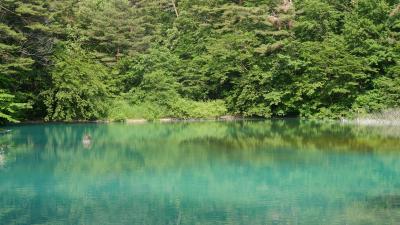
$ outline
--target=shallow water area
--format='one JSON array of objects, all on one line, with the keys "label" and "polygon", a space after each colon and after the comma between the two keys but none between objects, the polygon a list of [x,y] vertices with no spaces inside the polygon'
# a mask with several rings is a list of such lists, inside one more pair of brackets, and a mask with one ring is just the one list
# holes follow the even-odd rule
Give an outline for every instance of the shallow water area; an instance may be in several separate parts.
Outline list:
[{"label": "shallow water area", "polygon": [[5,128],[13,131],[0,136],[0,224],[204,224],[338,224],[359,225],[372,224],[398,224],[400,217],[400,127],[362,126],[350,124],[312,122],[293,120],[273,120],[268,121],[196,122],[128,124],[44,124],[18,125]]}]

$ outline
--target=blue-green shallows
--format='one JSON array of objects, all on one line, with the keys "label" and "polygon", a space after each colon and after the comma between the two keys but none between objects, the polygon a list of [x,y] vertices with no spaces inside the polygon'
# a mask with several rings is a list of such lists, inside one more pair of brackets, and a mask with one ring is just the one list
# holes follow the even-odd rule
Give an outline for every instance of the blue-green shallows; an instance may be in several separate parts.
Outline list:
[{"label": "blue-green shallows", "polygon": [[292,120],[269,121],[212,122],[174,123],[167,124],[153,123],[132,125],[120,124],[65,124],[23,125],[7,127],[13,131],[0,136],[0,225],[37,224],[58,225],[144,224],[177,225],[235,224],[252,225],[262,224],[325,225],[369,225],[400,224],[400,127],[366,127],[333,123],[321,123]]}]

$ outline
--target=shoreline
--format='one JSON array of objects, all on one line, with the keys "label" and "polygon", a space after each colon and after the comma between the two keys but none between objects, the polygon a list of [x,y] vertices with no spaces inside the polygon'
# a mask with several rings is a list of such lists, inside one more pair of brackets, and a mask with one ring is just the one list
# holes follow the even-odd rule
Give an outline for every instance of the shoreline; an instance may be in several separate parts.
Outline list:
[{"label": "shoreline", "polygon": [[[217,121],[230,121],[259,120],[266,120],[262,118],[250,118],[235,116],[221,116],[223,117],[213,118],[185,118],[187,119],[181,118],[170,118],[170,117],[151,120],[145,119],[126,119],[125,121],[121,121],[122,123],[131,124],[137,124],[153,122],[167,123],[186,122],[196,122]],[[111,123],[113,122],[112,120]]]},{"label": "shoreline", "polygon": [[154,119],[137,118],[133,118],[116,121],[106,119],[102,120],[96,120],[92,121],[88,120],[83,120],[61,121],[54,121],[36,120],[32,120],[22,121],[18,123],[11,124],[4,124],[7,125],[13,125],[36,124],[59,124],[80,123],[85,124],[83,123],[104,124],[112,123],[135,124],[140,124],[156,122],[163,123],[187,122],[193,122],[216,121],[242,121],[266,120],[263,118],[257,118],[237,116],[223,116],[215,118],[174,118],[170,117]]},{"label": "shoreline", "polygon": [[361,118],[351,119],[344,119],[346,118],[331,120],[333,119],[325,119],[318,120],[312,119],[292,118],[294,117],[282,118],[256,118],[252,117],[232,116],[224,116],[216,118],[170,118],[170,117],[155,119],[135,118],[127,119],[119,121],[105,120],[97,120],[93,121],[85,120],[59,121],[50,121],[40,120],[22,121],[18,123],[3,124],[4,127],[12,125],[18,125],[41,124],[109,124],[113,123],[128,124],[135,124],[158,123],[168,123],[191,122],[213,122],[246,121],[253,121],[276,120],[303,120],[314,121],[325,123],[329,123],[336,122],[343,125],[350,125],[373,126],[400,126],[400,120],[382,119]]}]

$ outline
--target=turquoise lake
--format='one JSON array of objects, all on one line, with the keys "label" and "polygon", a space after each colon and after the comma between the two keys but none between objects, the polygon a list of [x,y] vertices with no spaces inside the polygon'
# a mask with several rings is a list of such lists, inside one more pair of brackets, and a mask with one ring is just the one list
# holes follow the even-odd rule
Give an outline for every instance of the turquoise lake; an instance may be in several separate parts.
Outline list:
[{"label": "turquoise lake", "polygon": [[175,225],[232,224],[255,225],[259,224],[328,225],[369,225],[400,224],[400,127],[372,127],[292,120],[273,120],[267,121],[155,123],[137,124],[39,124],[10,126],[11,132],[0,136],[0,224],[93,225],[146,224]]}]

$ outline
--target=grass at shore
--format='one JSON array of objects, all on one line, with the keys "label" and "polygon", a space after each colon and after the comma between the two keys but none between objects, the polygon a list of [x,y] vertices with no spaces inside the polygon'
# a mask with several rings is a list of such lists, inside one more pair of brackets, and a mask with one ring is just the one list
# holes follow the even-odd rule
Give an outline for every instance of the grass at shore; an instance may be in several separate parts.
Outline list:
[{"label": "grass at shore", "polygon": [[121,100],[114,102],[111,108],[107,119],[111,121],[125,121],[129,119],[133,120],[137,119],[154,120],[165,118],[194,119],[214,119],[226,115],[226,107],[223,101],[216,100],[216,101],[199,102],[183,99],[178,99],[178,101],[167,104],[158,104],[150,102],[145,102],[138,104],[131,104],[125,100]]},{"label": "grass at shore", "polygon": [[387,109],[380,112],[359,115],[354,118],[356,119],[350,120],[342,120],[345,122],[353,123],[363,125],[400,125],[400,108],[396,108],[394,109]]}]

